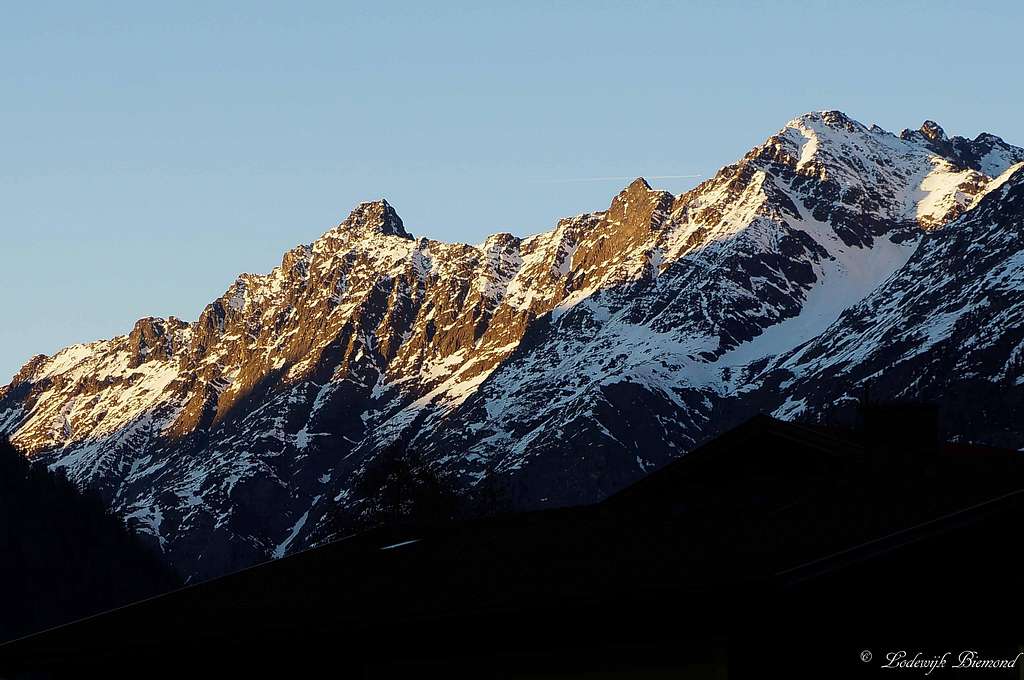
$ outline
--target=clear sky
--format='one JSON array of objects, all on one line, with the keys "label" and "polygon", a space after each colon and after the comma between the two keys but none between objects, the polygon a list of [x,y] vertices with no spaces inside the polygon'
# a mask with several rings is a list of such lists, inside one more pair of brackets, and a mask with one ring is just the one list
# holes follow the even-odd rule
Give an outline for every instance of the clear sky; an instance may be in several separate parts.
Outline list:
[{"label": "clear sky", "polygon": [[[268,272],[286,249],[314,239],[344,218],[355,203],[384,196],[393,204],[413,234],[475,243],[496,230],[523,235],[549,229],[559,217],[603,208],[628,180],[572,179],[711,174],[805,111],[832,107],[895,131],[935,118],[952,135],[991,131],[1013,143],[1024,144],[1024,12],[1019,3],[915,2],[842,3],[414,2],[407,3],[27,2],[6,0],[0,22],[0,385],[31,355],[127,332],[137,317],[175,315],[191,321],[243,271]],[[678,193],[698,180],[677,177],[651,182]]]}]

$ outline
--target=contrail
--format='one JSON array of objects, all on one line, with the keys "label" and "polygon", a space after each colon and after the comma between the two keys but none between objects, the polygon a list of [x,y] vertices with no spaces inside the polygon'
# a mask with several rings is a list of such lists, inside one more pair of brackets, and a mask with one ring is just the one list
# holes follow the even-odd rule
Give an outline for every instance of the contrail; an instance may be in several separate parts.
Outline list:
[{"label": "contrail", "polygon": [[[534,180],[543,183],[573,183],[590,182],[613,181],[623,181],[635,179],[638,176],[618,176],[610,177],[596,177],[582,178],[560,179],[542,179]],[[684,174],[680,175],[645,176],[645,179],[653,180],[670,179],[697,178],[703,177],[701,174]]]}]

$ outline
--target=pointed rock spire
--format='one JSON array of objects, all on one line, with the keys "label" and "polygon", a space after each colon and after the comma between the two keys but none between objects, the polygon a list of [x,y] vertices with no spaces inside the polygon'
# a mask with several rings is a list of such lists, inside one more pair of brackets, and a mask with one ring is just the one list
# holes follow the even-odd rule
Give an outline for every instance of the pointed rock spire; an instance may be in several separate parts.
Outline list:
[{"label": "pointed rock spire", "polygon": [[611,222],[622,224],[630,228],[642,228],[647,229],[656,227],[668,214],[673,198],[669,192],[654,190],[644,178],[638,177],[619,193],[613,200],[607,212],[607,219]]},{"label": "pointed rock spire", "polygon": [[338,228],[367,233],[374,233],[397,236],[408,239],[413,239],[412,235],[405,230],[403,222],[392,206],[384,198],[376,201],[360,203]]},{"label": "pointed rock spire", "polygon": [[639,193],[642,191],[650,191],[652,188],[645,178],[641,177],[638,177],[632,181],[621,193]]},{"label": "pointed rock spire", "polygon": [[932,141],[944,141],[948,139],[942,127],[935,122],[927,119],[921,126],[920,129],[921,134],[926,138]]}]

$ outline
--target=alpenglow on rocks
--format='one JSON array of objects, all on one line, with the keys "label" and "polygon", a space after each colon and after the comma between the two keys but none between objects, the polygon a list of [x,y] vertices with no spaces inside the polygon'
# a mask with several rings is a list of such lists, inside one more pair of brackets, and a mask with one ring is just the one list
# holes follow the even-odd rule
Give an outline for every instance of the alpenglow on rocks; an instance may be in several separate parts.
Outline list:
[{"label": "alpenglow on rocks", "polygon": [[790,419],[841,420],[850,416],[863,382],[871,379],[874,396],[938,399],[952,438],[1024,448],[1018,415],[1024,412],[1024,151],[992,135],[950,138],[932,121],[898,136],[830,111],[805,114],[692,190],[675,197],[638,179],[613,198],[608,209],[561,220],[552,230],[526,238],[497,233],[476,246],[414,238],[386,200],[360,204],[342,223],[311,244],[297,247],[268,275],[244,274],[192,324],[173,318],[144,318],[126,335],[33,358],[0,393],[0,430],[40,462],[65,469],[75,482],[94,487],[187,576],[204,578],[307,547],[332,512],[358,514],[365,503],[354,480],[387,447],[400,440],[443,479],[461,490],[495,479],[507,487],[515,507],[529,508],[597,501],[759,410]]}]

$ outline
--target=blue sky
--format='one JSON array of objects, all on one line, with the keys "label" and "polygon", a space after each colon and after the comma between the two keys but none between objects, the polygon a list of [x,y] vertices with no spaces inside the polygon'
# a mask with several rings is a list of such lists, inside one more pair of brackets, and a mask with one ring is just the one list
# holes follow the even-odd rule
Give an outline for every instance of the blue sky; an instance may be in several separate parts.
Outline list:
[{"label": "blue sky", "polygon": [[[628,180],[568,181],[588,178],[712,174],[802,112],[830,107],[895,131],[933,117],[953,135],[991,131],[1013,143],[1024,144],[1024,58],[1019,47],[1024,10],[1016,3],[875,2],[871,3],[501,3],[262,3],[4,3],[0,34],[0,289],[0,385],[31,355],[126,332],[138,317],[175,315],[191,320],[242,271],[267,272],[292,245],[312,240],[345,217],[357,202],[385,196],[416,235],[473,242],[496,230],[527,234],[549,229],[559,217],[602,208]],[[698,181],[681,177],[651,182],[678,193]]]}]

